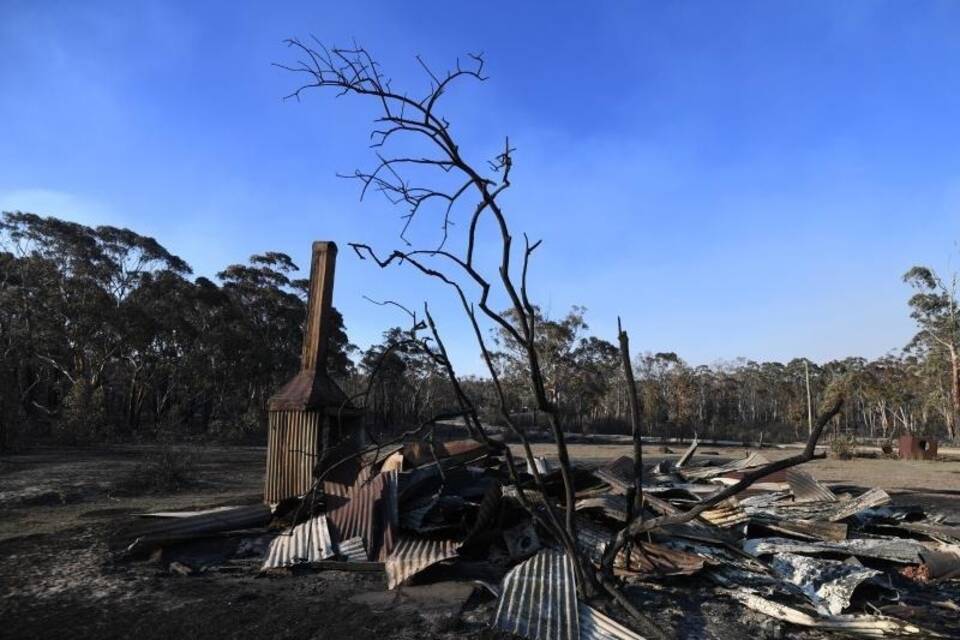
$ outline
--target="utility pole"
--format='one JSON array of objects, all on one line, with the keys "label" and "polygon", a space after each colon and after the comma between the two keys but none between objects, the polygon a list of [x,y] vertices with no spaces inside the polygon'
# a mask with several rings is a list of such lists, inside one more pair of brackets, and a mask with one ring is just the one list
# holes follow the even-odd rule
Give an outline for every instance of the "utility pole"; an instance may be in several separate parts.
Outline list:
[{"label": "utility pole", "polygon": [[813,428],[812,402],[809,373],[808,360],[804,357],[804,363],[805,377],[807,401],[808,425],[808,435],[812,434]]}]

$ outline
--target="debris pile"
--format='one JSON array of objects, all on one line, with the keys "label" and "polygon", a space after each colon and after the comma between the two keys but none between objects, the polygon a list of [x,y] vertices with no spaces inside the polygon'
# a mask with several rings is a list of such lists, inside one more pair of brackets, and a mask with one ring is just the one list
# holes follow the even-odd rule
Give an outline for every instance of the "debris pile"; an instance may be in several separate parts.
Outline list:
[{"label": "debris pile", "polygon": [[[269,507],[260,505],[191,513],[160,513],[124,532],[121,543],[126,554],[153,554],[166,546],[237,531],[260,544],[242,544],[244,552],[262,554],[262,573],[290,573],[299,568],[382,572],[387,589],[403,589],[406,585],[455,580],[472,584],[491,599],[490,627],[534,640],[660,637],[662,632],[644,627],[619,609],[579,599],[573,561],[522,506],[517,493],[522,489],[537,510],[550,500],[562,513],[563,489],[559,471],[544,459],[531,460],[519,486],[510,481],[503,459],[482,443],[470,439],[440,443],[412,442],[366,452],[325,470],[306,494]],[[943,616],[955,603],[960,577],[960,528],[912,506],[895,506],[881,489],[862,491],[831,489],[797,466],[764,479],[686,523],[652,531],[620,552],[613,564],[615,579],[630,583],[695,581],[753,611],[792,625],[858,636],[955,637],[960,629],[955,611]],[[668,461],[644,469],[642,519],[684,512],[744,474],[770,463],[759,451],[724,465],[709,457],[696,458],[696,441],[675,464]],[[632,459],[624,457],[598,468],[574,467],[576,540],[582,554],[599,568],[604,550],[628,519],[628,496],[634,484]],[[532,475],[534,465],[543,478],[547,496],[536,492]],[[192,569],[179,560],[169,571],[189,575]]]}]

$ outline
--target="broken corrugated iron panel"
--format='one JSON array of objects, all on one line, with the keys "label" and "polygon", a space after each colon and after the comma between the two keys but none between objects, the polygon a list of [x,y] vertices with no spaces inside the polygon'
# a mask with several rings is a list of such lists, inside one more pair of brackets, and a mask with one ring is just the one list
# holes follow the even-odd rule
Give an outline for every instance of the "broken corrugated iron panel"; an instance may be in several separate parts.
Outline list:
[{"label": "broken corrugated iron panel", "polygon": [[766,529],[810,540],[841,541],[846,539],[849,525],[842,523],[798,520],[790,521],[760,517],[754,517],[750,520]]},{"label": "broken corrugated iron panel", "polygon": [[575,511],[588,510],[602,510],[606,516],[625,523],[627,519],[627,504],[626,499],[623,495],[605,494],[601,495],[582,499],[576,501],[575,506]]},{"label": "broken corrugated iron panel", "polygon": [[676,464],[676,469],[683,469],[689,462],[699,446],[699,440],[695,437],[687,449],[678,460]]},{"label": "broken corrugated iron panel", "polygon": [[523,636],[532,640],[579,640],[579,613],[573,564],[565,554],[553,551],[544,551],[515,567],[504,577],[502,590],[491,626],[496,629]]},{"label": "broken corrugated iron panel", "polygon": [[[705,562],[701,556],[653,543],[642,542],[630,546],[629,557],[625,551],[621,551],[614,560],[614,570],[620,574],[637,574],[657,576],[680,575],[690,575],[704,568]],[[604,549],[611,539],[612,531],[586,518],[579,517],[577,521],[578,545],[597,566],[601,563]]]},{"label": "broken corrugated iron panel", "polygon": [[747,457],[727,463],[723,465],[710,467],[697,467],[680,469],[678,473],[686,479],[697,479],[704,480],[734,472],[743,471],[763,466],[770,462],[766,457],[761,454],[752,451]]},{"label": "broken corrugated iron panel", "polygon": [[391,552],[398,526],[397,491],[397,471],[391,471],[374,475],[369,481],[360,482],[349,489],[341,504],[331,509],[327,513],[331,529],[336,539],[341,540],[359,536],[363,538],[367,545],[368,559],[384,562]]},{"label": "broken corrugated iron panel", "polygon": [[864,582],[876,576],[881,575],[880,571],[864,567],[858,563],[854,564],[834,560],[820,559],[789,553],[778,553],[771,559],[770,566],[784,580],[798,586],[817,608],[823,613],[834,615],[839,614],[850,605],[850,601],[854,591]]},{"label": "broken corrugated iron panel", "polygon": [[579,627],[581,640],[646,640],[645,638],[603,614],[585,603],[579,603]]},{"label": "broken corrugated iron panel", "polygon": [[626,493],[634,484],[634,461],[629,456],[622,456],[596,470],[596,475],[610,486],[616,493]]},{"label": "broken corrugated iron panel", "polygon": [[729,500],[701,513],[701,517],[712,525],[724,528],[729,528],[746,522],[750,520],[750,516],[748,516],[735,500]]},{"label": "broken corrugated iron panel", "polygon": [[864,510],[883,505],[889,502],[891,498],[885,491],[879,488],[872,488],[860,496],[848,501],[842,501],[839,503],[840,507],[837,512],[832,515],[829,520],[834,521],[838,521],[854,515]]},{"label": "broken corrugated iron panel", "polygon": [[487,453],[488,448],[484,443],[470,439],[436,442],[432,448],[429,442],[415,442],[406,444],[403,449],[403,454],[406,461],[414,467],[444,459],[469,460],[481,457]]},{"label": "broken corrugated iron panel", "polygon": [[858,513],[887,503],[890,499],[889,495],[881,489],[871,489],[859,497],[847,500],[808,502],[775,502],[767,504],[760,504],[746,500],[741,503],[749,515],[763,514],[782,519],[789,520],[801,519],[806,520],[824,520],[834,522],[848,518]]},{"label": "broken corrugated iron panel", "polygon": [[838,497],[825,485],[817,480],[810,474],[797,468],[786,469],[785,476],[796,502],[836,502]]},{"label": "broken corrugated iron panel", "polygon": [[364,542],[362,537],[357,536],[341,542],[337,546],[338,555],[342,556],[349,562],[367,562],[368,556]]},{"label": "broken corrugated iron panel", "polygon": [[385,565],[388,581],[388,588],[393,589],[410,577],[437,563],[457,556],[458,542],[450,540],[441,540],[422,538],[404,534],[398,540]]},{"label": "broken corrugated iron panel", "polygon": [[330,558],[337,554],[328,527],[326,515],[320,515],[299,524],[279,535],[270,544],[262,570],[291,566],[300,563],[311,563]]},{"label": "broken corrugated iron panel", "polygon": [[793,540],[782,538],[761,538],[744,541],[743,547],[746,552],[755,555],[766,555],[782,553],[792,553],[806,555],[820,555],[824,554],[849,555],[883,560],[900,563],[915,564],[919,562],[919,554],[929,548],[919,542],[910,539],[876,538],[853,539],[835,542],[813,542]]},{"label": "broken corrugated iron panel", "polygon": [[131,553],[164,544],[187,540],[221,532],[264,526],[269,523],[273,512],[265,505],[260,504],[235,508],[181,518],[164,518],[135,526],[122,534],[121,539],[131,541],[126,550]]}]

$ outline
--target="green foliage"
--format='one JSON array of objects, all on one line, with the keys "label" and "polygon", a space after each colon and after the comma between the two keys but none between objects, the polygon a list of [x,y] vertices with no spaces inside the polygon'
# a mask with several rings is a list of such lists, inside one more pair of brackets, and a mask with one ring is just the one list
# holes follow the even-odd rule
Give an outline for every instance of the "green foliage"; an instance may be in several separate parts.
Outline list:
[{"label": "green foliage", "polygon": [[[302,282],[290,278],[298,268],[288,256],[275,251],[253,256],[247,265],[230,265],[219,274],[220,284],[202,277],[189,281],[190,266],[152,238],[114,227],[91,227],[17,211],[0,216],[0,414],[3,447],[11,446],[13,438],[53,437],[65,443],[148,436],[164,431],[239,439],[264,428],[266,400],[298,367],[306,307]],[[335,326],[330,361],[333,375],[343,377],[350,373],[349,344],[339,312],[333,314]],[[10,425],[8,416],[17,416],[16,428]]]}]

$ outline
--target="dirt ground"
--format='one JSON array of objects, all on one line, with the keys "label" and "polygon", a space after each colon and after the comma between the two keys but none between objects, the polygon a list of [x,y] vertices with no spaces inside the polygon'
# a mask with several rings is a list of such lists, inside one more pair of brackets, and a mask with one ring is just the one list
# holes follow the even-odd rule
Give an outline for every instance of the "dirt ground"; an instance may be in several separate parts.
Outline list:
[{"label": "dirt ground", "polygon": [[[471,590],[455,584],[402,588],[399,593],[386,591],[383,576],[330,571],[306,571],[284,576],[258,576],[259,560],[255,556],[216,562],[188,577],[169,572],[170,561],[195,551],[173,549],[163,557],[131,562],[116,562],[108,547],[112,534],[144,512],[256,503],[260,501],[266,449],[258,447],[195,447],[196,481],[177,493],[161,495],[131,491],[129,480],[141,473],[154,447],[114,447],[97,449],[42,449],[0,458],[0,633],[3,638],[235,638],[417,638],[496,637],[484,628],[491,614],[492,600],[477,590],[464,602]],[[779,625],[716,596],[703,581],[693,577],[630,588],[632,598],[679,638],[812,638],[820,636],[795,632],[786,635]],[[885,488],[900,502],[920,503],[960,519],[960,461],[923,463],[860,459],[853,461],[816,461],[807,467],[823,481]],[[631,452],[628,445],[573,444],[570,453],[575,460],[593,465]],[[236,538],[210,541],[202,553],[208,558],[233,553],[243,541]],[[717,451],[725,457],[739,457],[744,450],[705,447],[702,452]],[[645,453],[650,461],[672,456],[650,446]],[[790,455],[791,451],[763,450],[771,456]],[[536,445],[537,455],[549,454],[549,447]]]}]

